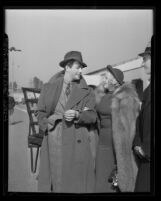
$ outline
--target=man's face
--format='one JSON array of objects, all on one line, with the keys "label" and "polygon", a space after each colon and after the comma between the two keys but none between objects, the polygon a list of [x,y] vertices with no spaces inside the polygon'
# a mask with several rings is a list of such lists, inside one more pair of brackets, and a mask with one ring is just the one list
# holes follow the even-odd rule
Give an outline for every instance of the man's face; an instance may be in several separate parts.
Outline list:
[{"label": "man's face", "polygon": [[80,80],[82,72],[82,66],[79,62],[75,61],[71,67],[69,67],[67,66],[66,70],[70,75],[72,80]]},{"label": "man's face", "polygon": [[151,56],[150,55],[146,55],[143,57],[143,61],[142,65],[144,68],[145,72],[149,77],[151,74]]}]

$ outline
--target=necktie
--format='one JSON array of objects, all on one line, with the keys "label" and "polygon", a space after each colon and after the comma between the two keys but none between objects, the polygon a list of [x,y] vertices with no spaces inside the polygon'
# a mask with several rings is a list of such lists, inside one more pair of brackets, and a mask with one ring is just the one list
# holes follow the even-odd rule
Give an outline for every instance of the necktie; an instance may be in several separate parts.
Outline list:
[{"label": "necktie", "polygon": [[67,97],[68,97],[71,91],[70,86],[71,88],[71,84],[69,83],[68,82],[65,92]]}]

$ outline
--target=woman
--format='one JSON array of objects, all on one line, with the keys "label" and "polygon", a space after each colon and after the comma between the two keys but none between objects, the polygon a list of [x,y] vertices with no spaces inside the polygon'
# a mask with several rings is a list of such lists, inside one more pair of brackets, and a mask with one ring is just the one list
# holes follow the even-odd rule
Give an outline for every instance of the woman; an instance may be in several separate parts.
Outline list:
[{"label": "woman", "polygon": [[[136,164],[134,160],[132,150],[131,151],[133,137],[135,132],[135,123],[139,108],[139,100],[134,87],[131,83],[127,83],[123,84],[124,77],[123,72],[118,69],[107,66],[107,71],[105,79],[97,89],[101,95],[97,97],[97,104],[96,108],[100,121],[99,141],[97,149],[96,160],[96,192],[117,192],[117,189],[108,181],[111,174],[117,166],[117,172],[119,191],[124,192],[133,191],[137,170]],[[104,89],[104,96],[103,94],[101,89]]]}]

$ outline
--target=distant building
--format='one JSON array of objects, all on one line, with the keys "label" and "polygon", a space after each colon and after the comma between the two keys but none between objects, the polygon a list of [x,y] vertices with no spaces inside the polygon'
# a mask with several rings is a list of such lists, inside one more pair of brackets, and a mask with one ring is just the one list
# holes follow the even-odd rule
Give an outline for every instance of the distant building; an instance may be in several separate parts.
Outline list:
[{"label": "distant building", "polygon": [[[131,59],[127,61],[122,62],[117,64],[111,65],[113,68],[117,68],[123,71],[124,73],[124,80],[126,81],[130,81],[138,79],[139,80],[141,79],[143,82],[143,88],[145,88],[146,87],[148,83],[147,84],[147,79],[145,74],[144,69],[142,66],[142,57],[139,57],[138,55],[138,57]],[[104,77],[106,70],[106,66],[105,68],[101,68],[99,69],[86,74],[87,75],[100,75],[102,78],[103,80],[103,75]]]},{"label": "distant building", "polygon": [[[23,102],[24,98],[24,95],[22,91],[16,92],[12,92],[11,90],[10,95],[13,96],[16,102],[19,103]],[[32,99],[33,98],[38,98],[40,94],[39,93],[35,93],[35,97],[34,94],[32,92],[28,92],[27,94],[28,98]]]},{"label": "distant building", "polygon": [[101,76],[98,74],[89,75],[85,74],[87,75],[83,75],[83,77],[86,81],[87,85],[99,86],[98,85],[100,84],[101,80]]},{"label": "distant building", "polygon": [[19,103],[22,102],[22,101],[24,97],[23,93],[21,92],[13,92],[11,95],[14,97],[15,101]]}]

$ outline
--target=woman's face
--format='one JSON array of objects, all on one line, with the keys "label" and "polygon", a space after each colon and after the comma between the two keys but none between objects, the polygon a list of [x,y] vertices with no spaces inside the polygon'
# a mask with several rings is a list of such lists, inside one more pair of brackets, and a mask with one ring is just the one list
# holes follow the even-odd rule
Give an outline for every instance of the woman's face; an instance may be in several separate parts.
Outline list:
[{"label": "woman's face", "polygon": [[97,87],[96,88],[94,91],[96,99],[96,103],[98,104],[103,96],[105,95],[105,91],[103,85],[101,84]]},{"label": "woman's face", "polygon": [[104,93],[104,89],[103,85],[99,85],[95,90],[95,92],[99,95],[103,94]]},{"label": "woman's face", "polygon": [[111,86],[113,86],[117,84],[117,81],[112,74],[108,71],[107,71],[105,76],[104,79],[104,88],[107,89],[111,88]]}]

